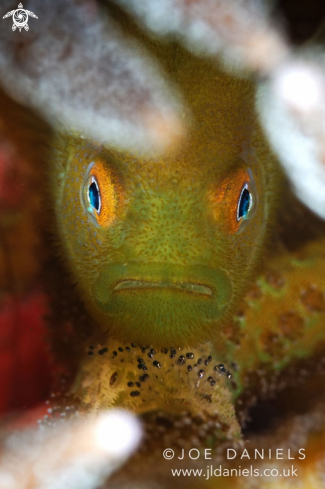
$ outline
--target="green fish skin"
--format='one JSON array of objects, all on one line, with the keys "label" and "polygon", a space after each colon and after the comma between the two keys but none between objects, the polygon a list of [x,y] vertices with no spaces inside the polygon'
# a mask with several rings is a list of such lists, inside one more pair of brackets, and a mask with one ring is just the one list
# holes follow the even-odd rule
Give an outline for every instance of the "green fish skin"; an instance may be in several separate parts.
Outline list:
[{"label": "green fish skin", "polygon": [[[280,177],[274,160],[261,133],[254,109],[254,85],[251,81],[226,74],[209,61],[198,60],[176,45],[166,45],[158,51],[158,57],[184,97],[183,118],[188,130],[187,136],[180,144],[161,155],[145,154],[141,156],[112,149],[99,141],[88,141],[76,134],[57,134],[52,143],[53,150],[49,168],[50,193],[61,251],[84,302],[93,319],[93,329],[123,341],[133,341],[143,345],[194,345],[213,338],[218,342],[218,335],[246,292],[266,240],[276,205]],[[246,198],[252,199],[246,207],[247,215],[237,218],[246,185]],[[98,204],[91,205],[90,192]]]}]

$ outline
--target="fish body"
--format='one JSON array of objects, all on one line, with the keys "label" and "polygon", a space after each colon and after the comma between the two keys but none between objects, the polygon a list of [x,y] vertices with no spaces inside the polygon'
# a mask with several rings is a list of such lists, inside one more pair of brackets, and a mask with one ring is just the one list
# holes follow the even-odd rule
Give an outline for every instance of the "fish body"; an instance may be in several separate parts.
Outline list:
[{"label": "fish body", "polygon": [[54,206],[54,215],[61,251],[93,322],[94,331],[99,331],[123,341],[131,341],[146,345],[181,345],[196,344],[211,338],[216,338],[227,320],[237,307],[239,299],[245,294],[265,241],[276,204],[280,178],[276,164],[261,133],[254,109],[254,84],[249,80],[227,74],[208,61],[199,60],[178,46],[166,44],[156,53],[172,81],[183,94],[182,114],[188,135],[179,144],[162,154],[135,154],[110,148],[101,141],[88,141],[76,133],[58,134],[52,142],[53,152],[49,167],[50,196]]}]

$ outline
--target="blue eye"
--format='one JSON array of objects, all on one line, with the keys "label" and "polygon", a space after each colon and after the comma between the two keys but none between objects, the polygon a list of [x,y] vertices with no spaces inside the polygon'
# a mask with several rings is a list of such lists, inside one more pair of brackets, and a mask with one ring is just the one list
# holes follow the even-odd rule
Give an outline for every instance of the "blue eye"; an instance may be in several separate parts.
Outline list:
[{"label": "blue eye", "polygon": [[98,184],[96,178],[92,175],[90,186],[89,184],[88,193],[88,200],[90,204],[97,212],[99,215],[101,208],[101,198],[99,189]]},{"label": "blue eye", "polygon": [[247,218],[248,215],[252,207],[253,201],[252,195],[248,188],[248,184],[247,183],[243,186],[238,203],[237,210],[237,221]]}]

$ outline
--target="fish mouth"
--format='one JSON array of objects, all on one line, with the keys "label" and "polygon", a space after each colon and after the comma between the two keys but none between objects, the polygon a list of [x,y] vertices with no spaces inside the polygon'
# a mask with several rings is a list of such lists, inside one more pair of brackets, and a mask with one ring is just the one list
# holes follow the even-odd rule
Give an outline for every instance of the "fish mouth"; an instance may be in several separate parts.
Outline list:
[{"label": "fish mouth", "polygon": [[123,280],[119,282],[115,286],[113,290],[116,291],[128,290],[159,289],[163,289],[176,290],[190,293],[208,296],[213,296],[213,291],[211,287],[207,285],[195,283],[181,283],[159,282],[136,280],[129,279],[127,280]]}]

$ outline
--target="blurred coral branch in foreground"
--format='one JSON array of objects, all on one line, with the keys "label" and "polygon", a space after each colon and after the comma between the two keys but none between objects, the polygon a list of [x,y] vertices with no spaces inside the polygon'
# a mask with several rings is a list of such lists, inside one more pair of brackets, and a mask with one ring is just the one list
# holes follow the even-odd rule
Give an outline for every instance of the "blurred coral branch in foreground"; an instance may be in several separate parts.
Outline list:
[{"label": "blurred coral branch in foreground", "polygon": [[13,432],[8,436],[2,436],[1,445],[2,452],[0,468],[0,489],[95,489],[132,454],[140,442],[141,436],[141,427],[136,417],[126,411],[118,410],[112,410],[108,413],[102,413],[98,416],[89,416],[80,420],[66,421],[60,420],[54,421],[52,426],[41,426],[41,430],[33,429]]}]

